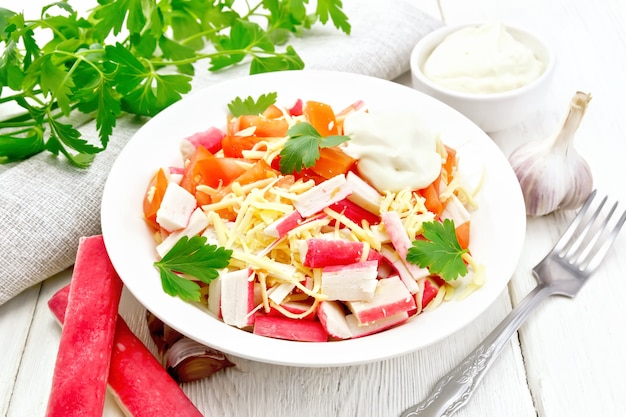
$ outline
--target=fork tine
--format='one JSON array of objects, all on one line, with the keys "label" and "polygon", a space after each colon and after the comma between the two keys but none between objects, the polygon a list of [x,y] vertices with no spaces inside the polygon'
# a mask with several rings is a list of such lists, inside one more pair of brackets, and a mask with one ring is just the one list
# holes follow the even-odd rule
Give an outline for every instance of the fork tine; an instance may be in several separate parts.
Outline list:
[{"label": "fork tine", "polygon": [[[580,265],[584,265],[588,262],[589,258],[595,254],[597,250],[596,246],[599,245],[598,242],[602,234],[606,228],[617,207],[618,203],[615,202],[604,219],[601,224],[597,229],[595,233],[589,240],[584,247],[581,248],[578,258],[580,261]],[[590,227],[592,222],[590,220]],[[594,221],[597,219],[593,219]]]},{"label": "fork tine", "polygon": [[[584,251],[583,244],[588,245],[586,242],[590,233],[592,233],[593,227],[601,212],[607,200],[607,195],[601,201],[589,219],[582,225],[578,227],[582,230],[577,229],[570,245],[560,256],[564,257],[566,256],[571,259],[574,258],[580,259],[580,251]],[[588,240],[595,241],[593,234]]]},{"label": "fork tine", "polygon": [[560,253],[570,242],[570,240],[575,233],[581,223],[595,196],[597,192],[596,190],[593,190],[583,205],[579,210],[578,213],[574,219],[558,241],[557,242],[551,252],[552,253]]},{"label": "fork tine", "polygon": [[599,265],[606,255],[617,237],[622,227],[626,221],[626,210],[625,210],[605,240],[601,242],[600,246],[594,254],[592,253],[591,259],[587,262],[586,270],[590,273],[594,271]]}]

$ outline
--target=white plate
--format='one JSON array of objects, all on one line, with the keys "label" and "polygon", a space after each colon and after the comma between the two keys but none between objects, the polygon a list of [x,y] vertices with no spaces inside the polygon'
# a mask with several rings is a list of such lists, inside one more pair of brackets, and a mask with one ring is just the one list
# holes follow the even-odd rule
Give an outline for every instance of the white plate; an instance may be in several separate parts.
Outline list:
[{"label": "white plate", "polygon": [[[411,352],[443,339],[467,325],[483,312],[503,291],[513,273],[522,249],[526,220],[522,195],[516,178],[505,157],[487,135],[465,117],[441,102],[407,87],[392,82],[355,74],[318,71],[295,71],[263,74],[225,82],[189,96],[165,110],[144,125],[121,152],[112,169],[104,190],[102,205],[102,228],[107,250],[115,267],[126,286],[143,305],[166,323],[191,338],[232,355],[269,363],[300,366],[336,366],[372,362]],[[358,99],[364,100],[371,111],[398,109],[410,109],[422,112],[435,128],[441,132],[443,141],[457,149],[462,173],[476,181],[484,174],[484,179],[478,200],[480,207],[472,216],[471,250],[477,261],[486,266],[486,283],[481,289],[465,299],[445,302],[438,309],[415,317],[399,327],[359,339],[324,343],[293,342],[257,336],[222,323],[197,306],[167,295],[162,290],[159,275],[153,265],[156,258],[152,236],[142,217],[142,201],[148,182],[159,167],[180,164],[179,145],[181,139],[195,132],[214,126],[224,127],[227,113],[227,103],[236,97],[257,96],[276,91],[279,104],[289,105],[297,99],[323,101],[340,110]]]}]

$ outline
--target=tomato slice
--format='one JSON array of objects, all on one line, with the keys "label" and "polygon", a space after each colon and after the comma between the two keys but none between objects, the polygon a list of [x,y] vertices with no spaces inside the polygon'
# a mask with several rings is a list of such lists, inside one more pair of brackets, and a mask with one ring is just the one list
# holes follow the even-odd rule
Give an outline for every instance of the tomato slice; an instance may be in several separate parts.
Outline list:
[{"label": "tomato slice", "polygon": [[160,206],[168,184],[168,179],[162,167],[153,177],[150,182],[143,200],[143,208],[144,216],[149,225],[151,226],[156,230],[160,229],[156,220],[157,212]]},{"label": "tomato slice", "polygon": [[247,170],[240,164],[241,158],[229,158],[231,157],[219,158],[214,156],[198,161],[198,171],[200,174],[201,179],[198,185],[203,184],[215,188],[229,184],[236,178],[243,174]]},{"label": "tomato slice", "polygon": [[440,191],[439,187],[440,181],[440,176],[435,181],[425,188],[418,191],[419,195],[425,198],[424,206],[431,212],[435,214],[438,219],[444,211],[444,205],[440,198]]},{"label": "tomato slice", "polygon": [[221,144],[223,151],[225,157],[243,158],[243,151],[252,149],[256,143],[257,143],[262,139],[255,136],[248,136],[226,135],[222,140],[222,144]]},{"label": "tomato slice", "polygon": [[277,106],[273,104],[272,104],[263,112],[263,116],[269,119],[276,119],[282,117],[283,117],[283,113],[281,109]]},{"label": "tomato slice", "polygon": [[455,232],[459,243],[462,249],[468,249],[470,241],[470,222],[469,220],[456,227]]},{"label": "tomato slice", "polygon": [[253,136],[262,137],[283,137],[287,136],[287,131],[289,127],[287,120],[283,118],[267,118],[263,116],[253,115],[243,115],[238,118],[238,131],[243,130],[253,126],[256,128]]},{"label": "tomato slice", "polygon": [[[199,199],[196,187],[199,185],[205,185],[216,188],[230,184],[236,178],[247,171],[239,164],[240,158],[220,158],[216,157],[202,146],[198,146],[184,170],[180,185]],[[209,203],[203,197],[202,201],[198,200],[200,205]]]},{"label": "tomato slice", "polygon": [[316,161],[315,165],[311,167],[311,170],[322,177],[328,179],[340,174],[345,174],[355,165],[356,160],[345,153],[340,148],[334,147],[324,148],[320,149],[320,158]]},{"label": "tomato slice", "polygon": [[453,169],[457,163],[456,158],[456,150],[446,145],[445,144],[446,153],[447,151],[447,156],[442,168],[447,174],[447,181],[449,184],[453,177]]},{"label": "tomato slice", "polygon": [[232,180],[216,194],[212,196],[212,200],[214,203],[219,201],[232,191],[232,183],[236,182],[242,185],[244,185],[268,178],[276,177],[278,173],[266,162],[263,160],[259,160],[251,167]]},{"label": "tomato slice", "polygon": [[338,128],[334,111],[330,105],[315,101],[307,101],[304,106],[303,110],[303,114],[308,122],[324,137],[338,134]]}]

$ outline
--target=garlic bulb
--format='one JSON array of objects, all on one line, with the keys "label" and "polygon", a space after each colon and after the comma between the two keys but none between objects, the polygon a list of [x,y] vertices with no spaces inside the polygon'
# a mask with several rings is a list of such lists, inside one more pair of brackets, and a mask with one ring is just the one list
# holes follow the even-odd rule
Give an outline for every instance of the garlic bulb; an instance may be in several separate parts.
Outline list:
[{"label": "garlic bulb", "polygon": [[591,192],[593,187],[593,181],[591,171],[587,163],[576,151],[573,146],[573,140],[575,133],[579,126],[591,98],[590,94],[577,92],[572,99],[569,111],[556,133],[547,140],[529,142],[516,149],[509,157],[509,161],[514,170],[522,189],[526,207],[526,213],[531,216],[540,216],[548,214],[559,209],[576,209],[580,207]]}]

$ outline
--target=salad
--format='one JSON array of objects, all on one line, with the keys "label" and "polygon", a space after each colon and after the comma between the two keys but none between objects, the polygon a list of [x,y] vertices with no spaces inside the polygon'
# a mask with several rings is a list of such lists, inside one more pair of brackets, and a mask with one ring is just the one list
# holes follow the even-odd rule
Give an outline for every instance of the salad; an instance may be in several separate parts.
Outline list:
[{"label": "salad", "polygon": [[[278,105],[275,92],[255,98],[235,98],[228,106],[230,114],[223,127],[212,126],[181,141],[184,166],[160,167],[148,185],[142,204],[146,223],[152,228],[159,260],[153,264],[159,271],[164,292],[202,305],[225,323],[263,336],[299,341],[322,342],[362,337],[396,326],[447,301],[461,288],[464,297],[482,285],[482,267],[474,262],[469,249],[471,210],[475,209],[474,196],[462,185],[455,149],[445,145],[438,136],[419,129],[401,140],[402,133],[415,125],[410,116],[369,113],[365,102],[357,101],[344,109],[333,109],[331,105],[313,100],[300,100],[289,106]],[[423,157],[412,164],[412,150]],[[379,182],[385,176],[392,181]]]}]

